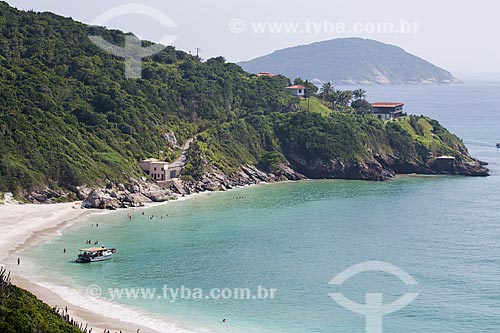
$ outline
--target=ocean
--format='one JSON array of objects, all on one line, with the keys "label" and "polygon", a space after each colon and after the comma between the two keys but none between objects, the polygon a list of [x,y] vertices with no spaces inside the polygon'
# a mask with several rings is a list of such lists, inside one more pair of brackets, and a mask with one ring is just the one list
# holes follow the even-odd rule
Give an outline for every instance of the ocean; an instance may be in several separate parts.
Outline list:
[{"label": "ocean", "polygon": [[[447,333],[498,332],[500,325],[500,226],[499,190],[500,150],[494,146],[500,139],[500,83],[476,82],[462,85],[444,86],[366,86],[369,100],[405,102],[406,113],[427,115],[440,121],[443,125],[463,139],[473,156],[490,163],[491,176],[486,178],[407,175],[385,182],[322,180],[259,185],[230,191],[198,195],[188,199],[148,208],[95,215],[66,229],[50,241],[22,253],[23,266],[30,269],[34,280],[60,293],[68,300],[112,316],[132,322],[139,322],[163,332],[228,332],[243,333],[366,332],[365,315],[352,312],[330,298],[329,293],[340,293],[354,302],[365,305],[367,293],[381,293],[384,305],[395,301],[408,292],[418,294],[415,300],[403,308],[382,317],[383,332],[426,332]],[[380,261],[397,267],[413,278],[417,284],[406,284],[390,272],[374,271],[361,272],[338,284],[328,284],[332,279],[348,268],[369,261]],[[72,261],[88,239],[120,250],[111,261],[78,265]],[[236,299],[235,294],[241,290],[250,291],[250,299]]]}]

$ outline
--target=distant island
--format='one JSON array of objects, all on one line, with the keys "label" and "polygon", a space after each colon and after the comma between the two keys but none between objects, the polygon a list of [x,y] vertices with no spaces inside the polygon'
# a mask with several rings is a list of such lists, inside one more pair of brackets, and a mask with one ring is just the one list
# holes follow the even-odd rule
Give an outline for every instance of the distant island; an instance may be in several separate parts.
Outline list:
[{"label": "distant island", "polygon": [[447,84],[462,83],[459,79],[455,78],[450,72],[438,67],[423,59],[409,53],[399,47],[369,39],[353,38],[341,38],[282,49],[261,57],[239,63],[242,68],[251,73],[268,72],[279,74],[292,78],[302,77],[312,81],[329,82],[340,85],[398,84]]}]

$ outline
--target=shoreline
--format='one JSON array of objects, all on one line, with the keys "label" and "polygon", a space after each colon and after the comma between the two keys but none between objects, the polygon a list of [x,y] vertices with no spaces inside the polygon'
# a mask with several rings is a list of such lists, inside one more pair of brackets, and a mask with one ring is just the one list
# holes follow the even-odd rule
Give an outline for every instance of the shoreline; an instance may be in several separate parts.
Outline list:
[{"label": "shoreline", "polygon": [[3,236],[0,242],[0,265],[10,271],[13,284],[32,293],[38,298],[51,307],[56,306],[63,309],[68,306],[69,314],[75,321],[86,324],[96,332],[103,331],[104,329],[119,330],[126,332],[136,332],[138,328],[145,332],[155,332],[150,329],[139,325],[135,325],[111,318],[92,312],[65,300],[57,293],[31,280],[31,276],[22,272],[23,265],[18,266],[16,262],[19,252],[39,245],[54,238],[61,231],[74,224],[85,220],[89,216],[107,212],[101,210],[74,208],[75,203],[45,204],[6,204],[0,205],[0,232]]},{"label": "shoreline", "polygon": [[[15,285],[32,293],[45,303],[52,307],[64,308],[67,306],[71,317],[80,323],[87,324],[95,331],[109,330],[113,331],[134,332],[138,329],[142,332],[158,333],[163,332],[140,324],[136,321],[132,323],[118,319],[112,316],[106,316],[75,304],[64,297],[61,292],[57,292],[40,282],[31,281],[29,275],[23,277],[22,270],[23,265],[17,266],[16,260],[19,252],[35,247],[54,238],[66,228],[81,222],[92,216],[110,214],[130,210],[141,210],[165,205],[172,202],[188,200],[197,197],[220,191],[203,191],[179,196],[177,200],[148,203],[141,207],[122,208],[115,210],[110,210],[81,208],[76,202],[52,204],[0,204],[0,231],[5,237],[0,238],[0,266],[4,266],[11,273],[12,281]],[[277,182],[263,182],[235,187],[227,191],[262,185],[297,182],[301,181],[286,180]],[[439,175],[398,174],[394,179],[416,176],[426,176],[434,177]],[[189,331],[176,326],[175,321],[163,322],[175,329],[188,333]],[[55,284],[53,287],[65,288]],[[78,290],[69,287],[73,292]],[[304,179],[303,181],[311,181],[311,179]],[[152,320],[156,318],[147,318]]]},{"label": "shoreline", "polygon": [[[188,200],[201,196],[209,194],[214,191],[204,191],[186,195],[170,201],[148,203],[141,207],[135,207],[110,210],[81,208],[77,202],[50,204],[28,204],[10,203],[0,204],[0,232],[3,236],[0,240],[0,266],[4,266],[10,273],[13,284],[32,293],[39,299],[51,307],[56,306],[61,309],[68,307],[69,316],[83,325],[88,324],[88,328],[92,328],[94,332],[101,332],[105,330],[129,332],[137,332],[160,333],[164,332],[152,328],[148,325],[121,320],[112,316],[108,316],[89,310],[82,304],[81,306],[70,301],[63,295],[40,282],[32,281],[30,274],[23,274],[22,268],[24,263],[17,265],[18,253],[39,245],[52,239],[65,229],[77,223],[81,223],[91,216],[111,214],[122,211],[147,209],[165,205],[172,202]],[[181,332],[189,333],[189,331],[177,326],[175,322],[165,320],[162,326],[167,326],[171,329]],[[267,183],[262,181],[261,183],[235,187],[234,189],[248,187]],[[123,309],[136,310],[123,305]],[[79,292],[75,289],[68,288],[72,291]],[[158,320],[152,316],[151,320]],[[119,306],[123,304],[112,303]],[[64,288],[58,285],[54,286]]]},{"label": "shoreline", "polygon": [[[137,332],[137,328],[141,332],[162,333],[145,325],[133,323],[97,313],[70,301],[61,293],[57,292],[34,280],[32,275],[23,273],[23,263],[17,266],[18,253],[51,240],[66,228],[75,224],[83,222],[90,216],[109,214],[127,209],[120,209],[115,211],[75,208],[76,201],[71,203],[51,204],[0,204],[0,232],[3,236],[0,240],[0,265],[6,268],[11,274],[11,279],[13,284],[32,293],[39,299],[51,307],[68,308],[69,315],[75,320],[84,325],[88,323],[88,328],[92,328],[94,332],[101,332],[105,329],[110,331]],[[133,209],[146,209],[167,204],[168,202],[147,204]],[[188,195],[179,200],[187,200],[194,196]],[[174,328],[176,324],[164,322]]]}]

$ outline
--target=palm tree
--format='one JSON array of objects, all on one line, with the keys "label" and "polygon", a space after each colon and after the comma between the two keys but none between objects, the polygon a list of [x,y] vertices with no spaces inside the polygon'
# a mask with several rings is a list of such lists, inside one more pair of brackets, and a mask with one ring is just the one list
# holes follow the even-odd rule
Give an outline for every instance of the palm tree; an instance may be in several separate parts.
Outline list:
[{"label": "palm tree", "polygon": [[365,99],[367,95],[365,90],[361,88],[357,89],[356,88],[353,92],[353,95],[356,100],[363,99]]},{"label": "palm tree", "polygon": [[339,100],[339,104],[344,107],[350,106],[349,105],[353,97],[353,92],[349,90],[345,90],[347,91],[341,91],[340,93]]},{"label": "palm tree", "polygon": [[321,97],[324,99],[335,90],[333,85],[331,82],[327,82],[323,84],[321,90]]},{"label": "palm tree", "polygon": [[341,91],[335,90],[334,90],[324,98],[331,103],[332,110],[333,109],[335,109],[335,106],[339,103],[341,94]]}]

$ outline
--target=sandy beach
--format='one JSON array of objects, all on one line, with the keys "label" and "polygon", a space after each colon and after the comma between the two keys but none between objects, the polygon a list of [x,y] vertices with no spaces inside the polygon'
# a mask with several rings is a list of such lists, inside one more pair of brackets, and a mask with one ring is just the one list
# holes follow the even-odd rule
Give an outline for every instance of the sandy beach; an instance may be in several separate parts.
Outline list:
[{"label": "sandy beach", "polygon": [[0,266],[6,267],[11,273],[14,284],[31,292],[52,307],[57,306],[61,308],[68,307],[69,314],[76,320],[92,327],[94,332],[102,332],[105,328],[111,331],[136,332],[139,328],[141,332],[156,332],[151,329],[100,315],[76,305],[68,303],[63,297],[31,280],[29,275],[24,272],[22,263],[18,266],[16,252],[35,246],[54,237],[59,231],[72,224],[82,220],[87,215],[101,213],[103,211],[82,209],[76,203],[62,203],[60,204],[41,205],[29,204],[4,204],[0,205],[0,250]]}]

